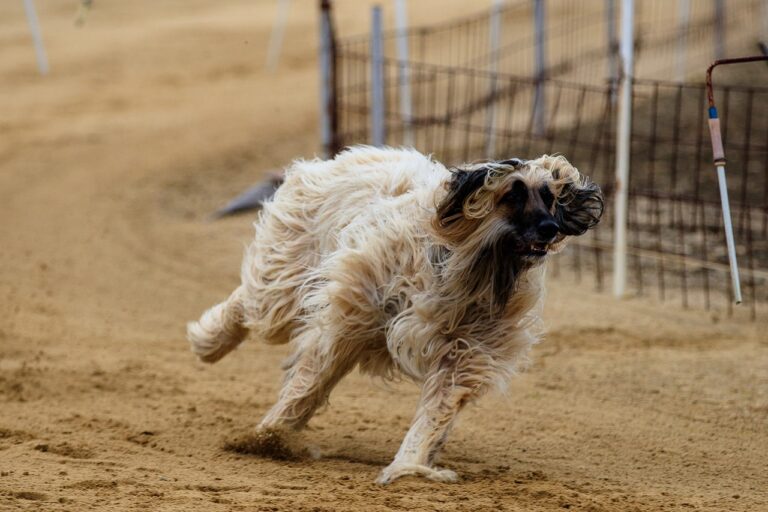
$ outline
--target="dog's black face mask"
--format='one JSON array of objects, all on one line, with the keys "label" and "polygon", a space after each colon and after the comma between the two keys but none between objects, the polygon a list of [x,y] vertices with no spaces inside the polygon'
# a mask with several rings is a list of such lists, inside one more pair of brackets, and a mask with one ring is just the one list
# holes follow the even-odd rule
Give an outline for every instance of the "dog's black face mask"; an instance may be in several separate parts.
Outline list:
[{"label": "dog's black face mask", "polygon": [[547,184],[542,184],[537,187],[530,187],[522,179],[513,181],[511,188],[502,197],[499,203],[499,207],[503,213],[505,219],[509,224],[509,232],[504,238],[508,239],[509,249],[517,255],[534,260],[541,258],[547,254],[550,244],[555,241],[560,230],[560,226],[554,214],[555,196]]}]

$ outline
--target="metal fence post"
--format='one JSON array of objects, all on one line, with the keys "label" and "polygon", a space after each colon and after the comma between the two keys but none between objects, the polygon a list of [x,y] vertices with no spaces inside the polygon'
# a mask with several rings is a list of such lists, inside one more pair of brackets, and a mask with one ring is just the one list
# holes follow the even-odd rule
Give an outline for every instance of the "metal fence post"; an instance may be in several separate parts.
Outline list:
[{"label": "metal fence post", "polygon": [[618,55],[618,43],[616,35],[616,27],[615,4],[616,0],[605,0],[606,29],[607,45],[607,51],[608,77],[611,93],[611,100],[613,104],[616,99],[616,91],[619,78]]},{"label": "metal fence post", "polygon": [[545,101],[544,80],[546,72],[545,51],[545,8],[544,4],[545,0],[534,0],[534,6],[534,76],[536,84],[534,103],[534,133],[537,135],[543,135],[545,128]]},{"label": "metal fence post", "polygon": [[38,68],[40,75],[46,75],[49,71],[49,66],[47,56],[42,37],[39,21],[33,1],[34,0],[24,0],[24,7],[30,30],[33,40]]},{"label": "metal fence post", "polygon": [[677,35],[676,70],[676,80],[679,82],[684,82],[686,77],[687,45],[687,33],[690,21],[690,9],[691,7],[690,0],[678,0],[678,12]]},{"label": "metal fence post", "polygon": [[715,60],[723,59],[725,56],[726,47],[725,34],[725,11],[724,0],[714,0],[715,4],[714,9],[715,32],[714,53]]},{"label": "metal fence post", "polygon": [[321,140],[324,158],[331,158],[339,150],[337,105],[336,74],[335,36],[332,21],[330,0],[320,0],[320,64],[320,99],[321,103],[320,114],[320,124]]},{"label": "metal fence post", "polygon": [[498,77],[498,67],[501,23],[501,11],[504,0],[494,0],[490,16],[489,45],[489,51],[490,59],[489,63],[490,79],[490,98],[489,107],[486,120],[486,157],[490,159],[495,156],[496,128],[496,92]]},{"label": "metal fence post", "polygon": [[381,7],[377,5],[372,8],[371,49],[371,143],[375,146],[383,146],[386,140],[385,125],[384,121],[385,111],[384,70],[382,27],[382,16]]},{"label": "metal fence post", "polygon": [[763,44],[768,45],[768,0],[763,0],[759,17],[762,20],[760,33],[759,35],[760,39]]},{"label": "metal fence post", "polygon": [[620,79],[620,98],[618,116],[618,130],[616,154],[615,197],[615,221],[613,267],[614,271],[613,282],[613,288],[614,296],[621,297],[625,295],[627,278],[626,274],[627,258],[627,216],[630,163],[630,147],[631,139],[633,71],[634,61],[633,49],[634,31],[634,0],[623,0],[621,15],[621,43],[620,48],[622,67],[622,71]]},{"label": "metal fence post", "polygon": [[398,85],[400,104],[400,110],[403,127],[403,145],[411,147],[414,145],[414,140],[412,122],[412,104],[410,80],[409,43],[407,30],[408,26],[407,19],[407,9],[406,0],[394,0],[395,8],[395,19],[397,35],[397,50],[399,65]]}]

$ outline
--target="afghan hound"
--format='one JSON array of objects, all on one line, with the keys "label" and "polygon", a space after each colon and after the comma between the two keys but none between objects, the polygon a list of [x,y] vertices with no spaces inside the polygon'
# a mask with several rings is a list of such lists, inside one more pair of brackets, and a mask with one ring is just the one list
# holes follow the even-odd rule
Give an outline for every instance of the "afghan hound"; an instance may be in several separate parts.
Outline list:
[{"label": "afghan hound", "polygon": [[357,366],[362,373],[389,378],[402,374],[422,386],[416,415],[392,463],[376,479],[383,485],[405,475],[419,475],[438,481],[456,481],[457,473],[434,465],[458,412],[489,389],[502,387],[525,363],[529,349],[539,339],[545,265],[550,253],[560,252],[570,237],[581,235],[598,223],[604,209],[601,190],[560,155],[479,163],[451,169],[414,150],[359,146],[348,149],[331,160],[296,161],[286,170],[284,182],[265,205],[255,225],[255,236],[244,257],[241,282],[228,299],[206,311],[198,321],[188,324],[188,340],[201,361],[213,363],[234,349],[250,332],[268,344],[292,343],[296,350],[285,366],[285,379],[277,401],[258,426],[259,431],[301,429],[328,397],[335,385]]}]

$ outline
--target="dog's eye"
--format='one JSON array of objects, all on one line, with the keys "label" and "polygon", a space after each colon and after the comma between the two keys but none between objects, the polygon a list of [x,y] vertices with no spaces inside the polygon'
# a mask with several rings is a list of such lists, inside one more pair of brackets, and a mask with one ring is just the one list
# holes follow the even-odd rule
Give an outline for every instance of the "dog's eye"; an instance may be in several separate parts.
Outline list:
[{"label": "dog's eye", "polygon": [[552,192],[548,186],[544,184],[541,188],[539,192],[541,198],[547,209],[551,209],[553,205],[555,198]]},{"label": "dog's eye", "polygon": [[524,182],[517,180],[513,184],[510,190],[503,196],[502,201],[504,202],[511,203],[517,205],[521,205],[525,203],[528,199],[528,189]]}]

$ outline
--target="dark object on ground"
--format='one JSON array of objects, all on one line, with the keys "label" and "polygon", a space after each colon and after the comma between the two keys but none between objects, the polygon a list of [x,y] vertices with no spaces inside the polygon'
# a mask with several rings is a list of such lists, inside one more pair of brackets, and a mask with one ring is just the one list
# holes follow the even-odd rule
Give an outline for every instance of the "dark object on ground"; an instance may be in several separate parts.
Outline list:
[{"label": "dark object on ground", "polygon": [[274,194],[277,189],[282,183],[284,178],[282,172],[270,172],[266,178],[245,191],[233,199],[222,208],[211,215],[214,220],[226,216],[233,215],[260,208],[264,202],[270,199]]}]

